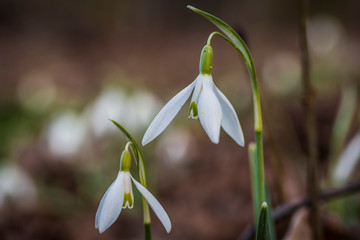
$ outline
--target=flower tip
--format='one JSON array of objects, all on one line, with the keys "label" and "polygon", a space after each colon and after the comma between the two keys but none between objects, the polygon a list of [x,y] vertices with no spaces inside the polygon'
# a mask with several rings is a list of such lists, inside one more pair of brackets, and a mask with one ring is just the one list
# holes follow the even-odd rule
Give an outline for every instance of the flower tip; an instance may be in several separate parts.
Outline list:
[{"label": "flower tip", "polygon": [[267,203],[265,202],[263,202],[261,208],[265,210],[267,209]]},{"label": "flower tip", "polygon": [[171,223],[170,219],[164,209],[161,205],[156,199],[142,184],[138,182],[131,176],[131,178],[136,187],[146,200],[156,215],[157,216],[167,232],[168,233],[170,232],[171,228]]},{"label": "flower tip", "polygon": [[96,229],[98,229],[100,234],[101,234],[108,229],[109,226],[106,227],[102,226],[96,226]]},{"label": "flower tip", "polygon": [[144,146],[150,142],[146,139],[144,137],[142,140],[142,146]]},{"label": "flower tip", "polygon": [[210,139],[212,143],[217,144],[219,143],[219,137],[216,138],[212,137],[209,136]]},{"label": "flower tip", "polygon": [[194,7],[190,5],[187,5],[187,9],[188,8],[192,10],[194,10]]},{"label": "flower tip", "polygon": [[245,142],[243,138],[241,141],[237,142],[239,146],[244,147],[245,146]]},{"label": "flower tip", "polygon": [[165,228],[168,234],[170,233],[172,227],[170,222],[168,226],[165,226]]}]

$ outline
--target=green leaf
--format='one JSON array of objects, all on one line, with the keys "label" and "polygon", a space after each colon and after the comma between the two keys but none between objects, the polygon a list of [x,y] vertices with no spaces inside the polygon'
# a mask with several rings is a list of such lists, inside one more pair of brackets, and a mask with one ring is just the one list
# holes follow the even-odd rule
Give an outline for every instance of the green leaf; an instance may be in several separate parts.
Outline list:
[{"label": "green leaf", "polygon": [[272,210],[270,197],[267,185],[266,188],[266,196],[265,194],[266,203],[270,203],[268,205],[268,212],[267,216],[268,220],[268,227],[270,238],[271,240],[275,240],[276,239],[275,230],[274,222],[272,216]]},{"label": "green leaf", "polygon": [[256,240],[269,240],[270,238],[268,230],[268,223],[267,204],[266,202],[262,202],[264,203],[262,204],[259,218],[258,223],[256,235]]}]

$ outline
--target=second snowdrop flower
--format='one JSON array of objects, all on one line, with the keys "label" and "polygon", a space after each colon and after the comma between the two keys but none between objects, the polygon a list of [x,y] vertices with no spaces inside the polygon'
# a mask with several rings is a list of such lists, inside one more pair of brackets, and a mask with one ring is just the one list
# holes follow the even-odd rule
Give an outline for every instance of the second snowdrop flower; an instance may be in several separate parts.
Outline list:
[{"label": "second snowdrop flower", "polygon": [[[233,138],[235,142],[241,146],[244,146],[244,136],[236,113],[232,105],[222,92],[215,86],[211,74],[213,58],[213,52],[208,40],[208,43],[202,50],[199,67],[200,73],[196,79],[188,86],[171,99],[161,110],[149,126],[142,140],[142,144],[145,145],[161,134],[180,110],[192,93],[193,93],[191,100],[190,107],[189,117],[196,119],[199,118],[202,126],[212,142],[217,144],[219,142],[220,128],[221,127]],[[212,35],[208,38],[211,39]]]},{"label": "second snowdrop flower", "polygon": [[155,198],[143,185],[138,182],[132,177],[130,173],[131,163],[131,155],[128,149],[130,144],[129,142],[126,147],[121,156],[120,165],[120,170],[114,182],[110,186],[102,198],[96,213],[95,228],[99,230],[100,233],[104,232],[107,229],[114,223],[120,214],[122,209],[127,207],[131,209],[133,207],[134,199],[132,189],[132,182],[146,200],[157,216],[162,223],[168,233],[170,232],[171,228],[171,223],[169,218],[167,214],[163,208],[160,204]]}]

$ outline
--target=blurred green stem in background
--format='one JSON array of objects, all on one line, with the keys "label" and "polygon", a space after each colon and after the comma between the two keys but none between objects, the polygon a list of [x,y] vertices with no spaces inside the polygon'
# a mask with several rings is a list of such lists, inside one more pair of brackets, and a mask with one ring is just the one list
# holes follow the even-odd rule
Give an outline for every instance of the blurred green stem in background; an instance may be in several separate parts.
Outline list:
[{"label": "blurred green stem in background", "polygon": [[[347,164],[347,168],[354,168],[355,162],[360,160],[352,160],[354,154],[350,154],[350,158],[348,153],[355,150],[351,150],[352,139],[346,147],[345,143],[353,121],[356,114],[357,98],[357,90],[355,85],[344,85],[342,88],[342,95],[340,104],[333,127],[330,145],[329,162],[327,177],[325,183],[326,186],[340,186],[348,182],[353,171],[344,171],[342,166]],[[352,197],[348,198],[342,198],[329,204],[329,208],[337,214],[345,224],[351,224],[352,215],[357,211],[350,211],[347,209],[354,209],[355,205]],[[339,177],[339,171],[342,173]]]},{"label": "blurred green stem in background", "polygon": [[[146,188],[147,188],[146,177],[145,167],[143,159],[143,156],[139,148],[139,146],[135,140],[131,135],[124,127],[114,120],[111,120],[115,125],[117,127],[122,131],[131,142],[132,144],[132,149],[137,163],[137,167],[140,183]],[[151,240],[151,220],[150,215],[149,206],[146,200],[142,196],[143,208],[144,224],[145,240]]]},{"label": "blurred green stem in background", "polygon": [[[253,94],[254,114],[254,125],[255,131],[256,149],[255,147],[256,152],[255,165],[257,173],[253,172],[252,171],[252,175],[256,175],[257,182],[255,191],[254,195],[259,197],[258,201],[254,199],[254,205],[256,216],[255,216],[258,220],[261,209],[260,203],[265,202],[265,180],[264,173],[263,150],[262,123],[261,111],[260,98],[256,74],[254,64],[249,50],[245,43],[239,35],[230,26],[220,19],[208,13],[188,5],[188,8],[201,15],[211,22],[221,30],[227,36],[226,40],[238,51],[244,60],[250,75],[252,90]],[[272,239],[275,239],[275,236],[271,236]]]},{"label": "blurred green stem in background", "polygon": [[[270,162],[270,168],[272,172],[274,179],[275,194],[271,196],[276,199],[279,204],[281,204],[285,201],[286,197],[284,188],[283,184],[284,178],[284,166],[282,161],[280,152],[278,146],[276,142],[276,136],[273,131],[272,121],[269,117],[269,110],[268,106],[271,106],[271,102],[265,95],[266,91],[262,91],[260,88],[260,93],[262,97],[262,114],[264,126],[266,128],[269,147],[272,151],[272,155],[268,158]],[[267,201],[269,210],[271,206],[271,202]]]},{"label": "blurred green stem in background", "polygon": [[340,104],[335,121],[333,127],[330,146],[329,161],[330,161],[329,165],[329,169],[328,178],[332,184],[331,185],[335,184],[334,177],[332,173],[336,165],[342,150],[344,149],[346,138],[347,137],[356,112],[357,92],[356,86],[350,85],[346,85],[348,86],[343,86],[342,91],[342,96]]},{"label": "blurred green stem in background", "polygon": [[319,208],[319,198],[318,193],[319,189],[318,168],[317,132],[315,109],[315,105],[314,101],[315,97],[315,92],[311,80],[309,52],[307,36],[308,0],[299,0],[299,36],[301,60],[301,75],[303,87],[303,103],[305,111],[307,142],[308,157],[307,158],[307,192],[311,200],[309,220],[312,232],[312,240],[321,240],[322,238],[321,226]]}]

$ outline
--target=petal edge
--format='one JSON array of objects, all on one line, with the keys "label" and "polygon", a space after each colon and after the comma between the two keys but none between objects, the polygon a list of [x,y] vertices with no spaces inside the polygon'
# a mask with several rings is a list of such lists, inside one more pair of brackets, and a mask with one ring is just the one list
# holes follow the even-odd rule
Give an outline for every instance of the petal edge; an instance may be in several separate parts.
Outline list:
[{"label": "petal edge", "polygon": [[226,97],[215,85],[215,95],[216,95],[218,99],[222,109],[223,117],[221,125],[226,133],[239,145],[242,146],[245,144],[244,137],[240,123],[237,115],[235,110],[228,99]]},{"label": "petal edge", "polygon": [[101,234],[110,227],[116,220],[121,213],[124,196],[124,192],[123,181],[124,174],[121,172],[119,172],[118,176],[108,189],[101,200],[96,214],[95,221],[95,228],[98,229]]},{"label": "petal edge", "polygon": [[168,234],[171,230],[171,222],[167,214],[164,209],[158,201],[143,185],[138,182],[131,176],[132,180],[136,187],[142,195],[146,200],[152,209],[163,225],[167,232]]},{"label": "petal edge", "polygon": [[194,87],[196,80],[189,85],[184,89],[174,96],[160,111],[153,120],[143,136],[142,143],[143,146],[149,143],[164,131],[165,129],[180,110],[186,101],[189,97]]}]

